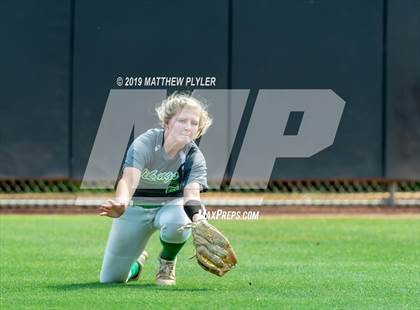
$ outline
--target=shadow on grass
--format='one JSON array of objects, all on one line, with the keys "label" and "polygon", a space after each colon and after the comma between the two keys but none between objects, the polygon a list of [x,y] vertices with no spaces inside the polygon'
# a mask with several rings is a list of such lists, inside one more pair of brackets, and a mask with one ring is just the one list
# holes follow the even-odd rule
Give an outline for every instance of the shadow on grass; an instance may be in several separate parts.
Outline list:
[{"label": "shadow on grass", "polygon": [[136,290],[159,291],[177,291],[175,292],[184,291],[192,291],[190,292],[199,291],[210,291],[214,289],[202,288],[192,288],[176,286],[160,286],[151,283],[137,284],[113,283],[109,283],[105,284],[97,282],[89,282],[87,283],[77,283],[57,285],[53,285],[49,286],[49,288],[68,291],[69,290],[77,290],[100,289],[114,289],[116,288],[121,289]]}]

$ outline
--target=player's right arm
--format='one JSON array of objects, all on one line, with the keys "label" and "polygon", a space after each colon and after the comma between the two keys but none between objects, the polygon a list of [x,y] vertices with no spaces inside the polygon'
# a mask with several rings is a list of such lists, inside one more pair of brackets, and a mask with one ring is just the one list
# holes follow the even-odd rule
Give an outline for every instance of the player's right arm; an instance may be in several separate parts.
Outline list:
[{"label": "player's right arm", "polygon": [[123,174],[117,186],[115,200],[110,200],[106,203],[101,205],[99,209],[101,216],[106,216],[116,218],[120,217],[125,211],[139,183],[141,175],[141,172],[150,161],[153,154],[154,142],[159,131],[151,129],[146,132],[135,139],[129,148],[125,157]]},{"label": "player's right arm", "polygon": [[105,203],[100,206],[99,211],[101,216],[106,216],[116,218],[120,217],[125,211],[138,185],[140,179],[141,173],[139,169],[132,167],[126,167],[124,169],[122,177],[118,183],[116,191],[116,196],[115,200],[109,200]]}]

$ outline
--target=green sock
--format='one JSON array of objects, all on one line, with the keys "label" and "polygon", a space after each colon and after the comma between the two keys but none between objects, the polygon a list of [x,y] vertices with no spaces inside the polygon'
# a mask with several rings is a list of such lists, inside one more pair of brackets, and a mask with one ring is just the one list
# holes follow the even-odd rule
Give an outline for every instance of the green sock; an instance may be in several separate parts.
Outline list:
[{"label": "green sock", "polygon": [[140,271],[140,266],[138,262],[136,260],[136,263],[135,261],[131,267],[130,271],[130,275],[129,279],[136,277]]},{"label": "green sock", "polygon": [[181,244],[173,243],[168,243],[160,239],[163,249],[161,254],[161,258],[171,261],[175,260],[176,257],[179,252],[183,246],[186,242],[180,243]]}]

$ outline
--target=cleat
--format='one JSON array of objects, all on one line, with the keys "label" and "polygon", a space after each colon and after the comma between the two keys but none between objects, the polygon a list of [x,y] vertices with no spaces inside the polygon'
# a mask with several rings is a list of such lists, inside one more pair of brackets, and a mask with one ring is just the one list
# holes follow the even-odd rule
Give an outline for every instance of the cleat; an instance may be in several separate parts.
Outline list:
[{"label": "cleat", "polygon": [[173,261],[169,261],[164,259],[159,256],[158,261],[159,266],[158,271],[156,275],[156,281],[157,285],[161,285],[165,286],[176,285],[176,281],[175,272],[177,258]]}]

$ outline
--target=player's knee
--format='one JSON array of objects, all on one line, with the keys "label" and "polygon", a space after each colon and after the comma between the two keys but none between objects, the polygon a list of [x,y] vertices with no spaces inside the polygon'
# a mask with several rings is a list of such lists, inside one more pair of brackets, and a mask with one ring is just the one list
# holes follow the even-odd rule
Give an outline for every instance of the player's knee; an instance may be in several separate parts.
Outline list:
[{"label": "player's knee", "polygon": [[125,283],[126,281],[126,277],[122,277],[121,275],[117,275],[108,273],[101,271],[99,277],[99,282],[104,284],[109,283]]},{"label": "player's knee", "polygon": [[124,283],[127,281],[120,279],[112,278],[100,277],[100,281],[98,281],[102,284],[119,283]]},{"label": "player's knee", "polygon": [[99,278],[99,282],[103,284],[110,283],[112,283],[110,280],[101,276]]},{"label": "player's knee", "polygon": [[161,232],[161,236],[162,240],[163,240],[170,243],[182,243],[186,241],[187,241],[191,234],[191,230],[190,229],[186,229],[180,230],[179,229],[182,225],[183,224],[178,224],[173,223],[169,224],[166,224],[162,227]]}]

